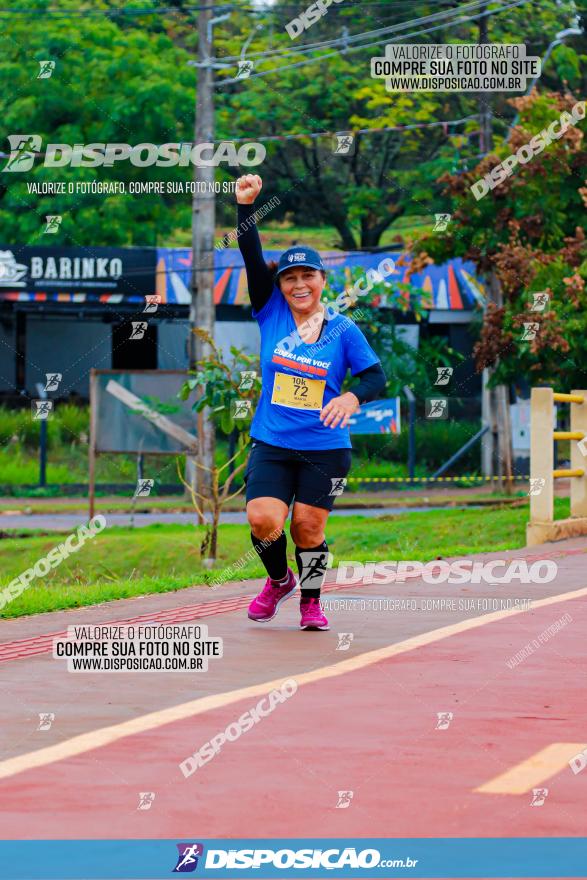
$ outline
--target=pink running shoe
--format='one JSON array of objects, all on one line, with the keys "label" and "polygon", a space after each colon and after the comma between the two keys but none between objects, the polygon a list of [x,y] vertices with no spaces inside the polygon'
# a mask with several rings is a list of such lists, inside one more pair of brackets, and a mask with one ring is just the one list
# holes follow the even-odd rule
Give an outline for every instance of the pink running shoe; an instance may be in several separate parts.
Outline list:
[{"label": "pink running shoe", "polygon": [[275,586],[270,578],[267,579],[263,589],[260,594],[255,597],[249,606],[248,611],[248,617],[253,620],[260,622],[270,621],[276,615],[280,605],[295,592],[297,584],[297,580],[292,570],[288,566],[288,581],[282,586]]},{"label": "pink running shoe", "polygon": [[315,629],[322,630],[329,630],[329,621],[324,614],[321,606],[319,598],[309,598],[305,599],[301,599],[300,605],[301,615],[300,629],[305,630],[311,630]]}]

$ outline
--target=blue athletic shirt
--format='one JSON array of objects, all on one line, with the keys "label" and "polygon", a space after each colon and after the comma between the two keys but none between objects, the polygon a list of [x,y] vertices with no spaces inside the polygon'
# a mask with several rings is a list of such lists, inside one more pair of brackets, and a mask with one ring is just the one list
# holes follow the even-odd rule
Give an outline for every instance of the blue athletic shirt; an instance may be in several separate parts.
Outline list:
[{"label": "blue athletic shirt", "polygon": [[323,408],[333,398],[340,395],[343,381],[349,368],[353,376],[378,363],[379,359],[360,330],[353,321],[339,314],[329,317],[317,342],[285,346],[280,348],[279,342],[297,331],[295,320],[288,304],[278,287],[274,286],[271,296],[259,312],[253,309],[252,314],[259,324],[261,335],[261,350],[262,392],[251,426],[251,437],[269,444],[302,451],[352,448],[349,428],[325,426],[320,420],[320,411],[297,409],[271,402],[276,373],[326,381],[322,403]]}]

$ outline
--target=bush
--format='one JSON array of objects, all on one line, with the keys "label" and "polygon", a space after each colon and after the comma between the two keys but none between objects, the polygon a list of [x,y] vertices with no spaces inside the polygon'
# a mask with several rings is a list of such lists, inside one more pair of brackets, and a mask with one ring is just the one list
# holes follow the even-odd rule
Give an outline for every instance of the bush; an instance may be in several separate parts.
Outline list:
[{"label": "bush", "polygon": [[[61,442],[66,445],[73,443],[81,443],[80,439],[85,437],[86,443],[89,438],[89,407],[80,407],[73,404],[61,404],[56,409],[54,416],[54,421],[58,425]],[[81,445],[86,445],[82,441]]]},{"label": "bush", "polygon": [[8,409],[4,406],[0,406],[0,445],[3,446],[10,442],[12,437],[19,436],[21,424],[26,416],[26,411],[17,411]]},{"label": "bush", "polygon": [[[86,442],[89,435],[89,406],[79,407],[74,404],[65,404],[57,405],[47,421],[47,444],[49,449],[54,449],[62,445],[80,444],[80,440],[85,434]],[[19,444],[28,449],[38,449],[40,440],[40,430],[41,420],[33,420],[31,408],[25,408],[14,410],[0,405],[0,445],[5,446],[15,436]]]},{"label": "bush", "polygon": [[[20,447],[16,445],[10,449],[0,451],[0,486],[19,485],[32,485],[38,482],[39,476],[39,464],[38,457],[32,456]],[[47,482],[62,484],[75,481],[75,477],[72,473],[70,465],[64,463],[56,464],[49,460],[47,466]]]},{"label": "bush", "polygon": [[[449,421],[427,422],[418,419],[415,430],[416,450],[416,468],[424,468],[429,474],[438,468],[470,439],[479,429],[479,424],[475,421],[464,421],[455,422]],[[359,456],[368,456],[370,459],[404,463],[407,467],[409,438],[407,421],[404,421],[400,435],[352,435],[353,448]],[[480,465],[480,447],[477,443],[457,462],[452,470],[457,473],[467,473],[476,472]]]}]

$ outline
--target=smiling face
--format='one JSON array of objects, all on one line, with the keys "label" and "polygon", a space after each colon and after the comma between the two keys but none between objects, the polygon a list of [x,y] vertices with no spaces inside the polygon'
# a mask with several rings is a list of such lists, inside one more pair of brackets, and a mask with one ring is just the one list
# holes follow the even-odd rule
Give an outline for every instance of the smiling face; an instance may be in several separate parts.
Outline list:
[{"label": "smiling face", "polygon": [[323,271],[301,266],[285,269],[277,278],[278,285],[293,313],[301,317],[311,315],[317,310],[325,283],[325,275]]}]

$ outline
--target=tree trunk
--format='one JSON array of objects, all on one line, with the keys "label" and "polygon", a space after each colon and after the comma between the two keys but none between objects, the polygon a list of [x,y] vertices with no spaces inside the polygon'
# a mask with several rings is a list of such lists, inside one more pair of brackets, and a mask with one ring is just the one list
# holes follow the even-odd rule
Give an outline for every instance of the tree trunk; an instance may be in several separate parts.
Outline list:
[{"label": "tree trunk", "polygon": [[[214,275],[214,241],[215,223],[214,166],[196,166],[194,176],[196,184],[192,207],[192,295],[189,318],[190,322],[189,355],[191,369],[195,369],[195,361],[207,357],[211,351],[209,345],[195,336],[192,329],[199,327],[205,330],[214,338],[215,306],[213,297]],[[212,46],[210,22],[214,13],[212,1],[200,11],[198,22],[198,51],[200,66],[198,72],[195,130],[195,143],[214,143],[214,119]],[[215,445],[215,430],[207,408],[198,417],[198,460],[203,466],[196,469],[196,490],[206,497],[211,497],[211,469],[214,465]]]},{"label": "tree trunk", "polygon": [[214,511],[211,529],[211,538],[209,548],[209,558],[215,561],[217,560],[218,532],[220,509]]},{"label": "tree trunk", "polygon": [[[499,489],[511,495],[512,489],[513,477],[512,466],[513,460],[511,422],[509,404],[509,388],[504,385],[498,385],[489,393],[489,421],[492,431],[495,425],[496,432],[493,442],[493,453],[496,459],[495,473],[499,478]],[[503,296],[500,282],[494,270],[489,273],[488,298],[500,308],[503,304]],[[489,379],[494,374],[497,364],[494,368],[488,371]]]},{"label": "tree trunk", "polygon": [[499,472],[500,480],[500,489],[508,495],[512,494],[513,487],[512,448],[512,438],[509,393],[509,388],[503,384],[496,387],[498,436],[498,456],[500,464]]},{"label": "tree trunk", "polygon": [[397,206],[389,212],[385,219],[370,226],[363,226],[361,232],[361,247],[368,248],[373,248],[378,246],[383,232],[388,229],[395,219],[403,214],[405,210],[404,208]]},{"label": "tree trunk", "polygon": [[491,375],[489,369],[484,368],[482,378],[482,426],[489,426],[489,431],[484,435],[481,441],[481,466],[483,476],[493,481],[493,477],[495,476],[494,465],[495,440],[497,431],[497,427],[494,417],[495,410],[492,400],[493,390],[488,387],[489,380]]},{"label": "tree trunk", "polygon": [[356,242],[352,231],[349,225],[347,224],[346,219],[335,218],[333,217],[331,221],[340,236],[342,249],[349,251],[356,250],[357,248]]}]

